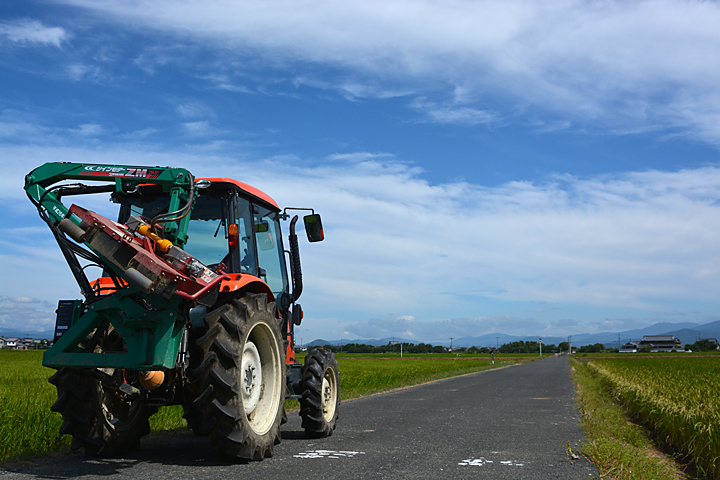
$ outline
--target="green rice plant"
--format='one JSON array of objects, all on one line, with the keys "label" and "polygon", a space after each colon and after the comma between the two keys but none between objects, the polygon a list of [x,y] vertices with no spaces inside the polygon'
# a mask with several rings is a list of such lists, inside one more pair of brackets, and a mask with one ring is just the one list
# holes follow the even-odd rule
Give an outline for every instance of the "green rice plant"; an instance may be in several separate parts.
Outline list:
[{"label": "green rice plant", "polygon": [[339,357],[341,399],[353,398],[444,378],[530,361],[530,359],[517,357],[496,360],[494,365],[490,363],[489,358],[469,358],[465,359],[456,357],[435,358],[427,356],[420,358],[416,357],[406,358],[375,358],[367,357],[361,358],[351,358]]},{"label": "green rice plant", "polygon": [[56,388],[47,381],[54,371],[41,366],[42,351],[22,351],[0,350],[0,439],[0,461],[22,456],[28,453],[39,453],[55,451],[68,447],[70,443],[69,437],[61,438],[58,432],[62,422],[60,415],[49,410],[56,399]]},{"label": "green rice plant", "polygon": [[661,441],[683,453],[702,472],[712,478],[720,478],[720,378],[720,360],[712,357],[667,357],[663,358],[635,358],[594,360],[588,363],[589,368],[610,387],[613,394],[628,410],[631,414],[657,433]]},{"label": "green rice plant", "polygon": [[658,455],[653,444],[642,427],[631,421],[621,407],[615,402],[605,384],[593,375],[586,363],[578,360],[574,355],[571,362],[578,403],[582,414],[582,426],[586,433],[581,452],[590,458],[597,468],[602,479],[625,480],[675,480],[679,478],[673,461],[662,455]]}]

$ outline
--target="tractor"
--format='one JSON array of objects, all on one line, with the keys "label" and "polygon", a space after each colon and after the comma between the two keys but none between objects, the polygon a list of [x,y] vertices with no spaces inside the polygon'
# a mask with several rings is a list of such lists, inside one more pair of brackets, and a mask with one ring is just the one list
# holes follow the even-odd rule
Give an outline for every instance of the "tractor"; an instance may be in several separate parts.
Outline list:
[{"label": "tractor", "polygon": [[[304,318],[299,301],[303,286],[296,225],[299,216],[287,212],[302,209],[305,230],[310,243],[324,239],[320,215],[307,208],[280,208],[270,196],[247,184],[228,178],[196,178],[184,168],[142,167],[70,163],[47,163],[31,171],[25,178],[25,191],[52,232],[84,298],[58,301],[54,345],[43,354],[43,365],[57,370],[49,381],[57,387],[58,400],[51,408],[63,416],[60,434],[72,434],[72,449],[83,449],[88,455],[117,456],[139,447],[140,438],[150,432],[148,418],[162,406],[181,405],[188,427],[199,435],[208,436],[210,449],[240,459],[259,460],[272,456],[274,446],[280,442],[280,425],[286,421],[285,399],[299,399],[303,431],[310,437],[328,437],[335,429],[340,401],[338,364],[333,352],[321,346],[311,350],[300,365],[294,353],[294,330]],[[68,209],[62,202],[66,197],[105,194],[119,206],[117,222],[73,203]],[[288,250],[284,248],[280,222],[289,220]],[[102,274],[91,280],[85,271],[91,266],[100,267]]]}]

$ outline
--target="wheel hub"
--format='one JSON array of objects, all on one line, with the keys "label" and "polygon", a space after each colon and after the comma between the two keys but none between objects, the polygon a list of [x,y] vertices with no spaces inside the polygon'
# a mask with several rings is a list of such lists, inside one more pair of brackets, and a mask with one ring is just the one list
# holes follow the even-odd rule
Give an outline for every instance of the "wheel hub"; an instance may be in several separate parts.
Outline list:
[{"label": "wheel hub", "polygon": [[323,383],[322,387],[323,395],[322,403],[325,408],[330,401],[332,394],[330,385],[327,379],[328,378],[323,378]]},{"label": "wheel hub", "polygon": [[242,372],[241,385],[243,405],[246,415],[251,414],[257,406],[262,388],[262,371],[260,357],[258,350],[254,343],[248,340],[243,350],[241,372]]}]

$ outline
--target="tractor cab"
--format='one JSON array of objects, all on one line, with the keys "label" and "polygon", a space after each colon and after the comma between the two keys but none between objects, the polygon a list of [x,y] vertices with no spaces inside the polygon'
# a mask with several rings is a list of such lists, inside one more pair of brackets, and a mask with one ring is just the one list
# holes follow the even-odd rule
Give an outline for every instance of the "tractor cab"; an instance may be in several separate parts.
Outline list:
[{"label": "tractor cab", "polygon": [[[289,305],[289,281],[284,257],[280,221],[282,214],[273,199],[256,189],[237,181],[229,179],[207,179],[198,181],[195,202],[187,226],[187,233],[182,249],[213,270],[220,268],[223,272],[252,275],[264,281],[270,288],[279,306],[285,306],[285,311]],[[121,204],[118,221],[124,225],[132,215],[139,218],[151,219],[168,212],[169,198],[158,185],[139,186],[135,192],[115,194],[113,200]],[[171,222],[163,225],[162,232],[169,237],[179,229],[179,224]]]},{"label": "tractor cab", "polygon": [[[241,274],[245,285],[254,281],[259,285],[270,290],[286,325],[284,329],[288,335],[287,362],[291,364],[295,363],[294,344],[294,326],[299,325],[302,319],[302,308],[294,303],[303,291],[296,237],[294,231],[295,221],[291,222],[290,264],[294,271],[291,292],[280,221],[288,218],[273,199],[260,190],[238,181],[226,178],[197,179],[193,207],[188,219],[163,224],[161,233],[168,237],[176,237],[180,228],[179,221],[187,221],[186,236],[177,239],[184,250],[210,269],[230,274]],[[132,217],[148,220],[168,213],[171,199],[160,185],[140,185],[137,189],[113,194],[113,201],[120,204],[118,223],[125,224]],[[309,241],[314,242],[324,239],[320,216],[313,213],[304,217]]]}]

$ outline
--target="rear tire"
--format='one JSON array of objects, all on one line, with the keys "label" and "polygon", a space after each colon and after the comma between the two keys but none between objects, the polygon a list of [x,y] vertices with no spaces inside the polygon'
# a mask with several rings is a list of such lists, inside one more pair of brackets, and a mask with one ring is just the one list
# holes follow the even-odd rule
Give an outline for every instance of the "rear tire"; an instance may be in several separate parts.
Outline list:
[{"label": "rear tire", "polygon": [[266,294],[246,293],[242,298],[236,299],[214,310],[205,316],[205,334],[196,340],[197,351],[201,355],[199,364],[190,372],[196,398],[185,410],[190,427],[198,433],[210,435],[212,448],[239,458],[258,460],[272,456],[274,446],[280,442],[280,424],[284,414],[285,354],[274,302],[268,303]]},{"label": "rear tire", "polygon": [[[71,368],[60,368],[48,381],[57,387],[58,399],[51,409],[62,414],[63,423],[60,429],[60,435],[71,434],[73,438],[71,447],[74,451],[83,447],[86,454],[101,456],[117,456],[138,448],[142,436],[150,433],[148,418],[157,411],[157,407],[151,407],[144,404],[139,395],[129,396],[109,387],[92,377],[88,371]],[[129,379],[128,383],[137,383]]]},{"label": "rear tire", "polygon": [[302,397],[300,401],[301,408],[302,426],[308,436],[315,438],[329,437],[336,427],[336,423],[339,415],[340,395],[340,388],[338,363],[333,352],[323,347],[317,347],[309,352],[306,357],[301,376],[300,389]]}]

